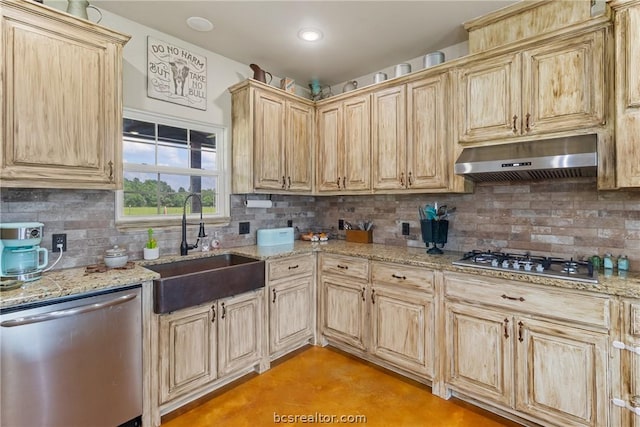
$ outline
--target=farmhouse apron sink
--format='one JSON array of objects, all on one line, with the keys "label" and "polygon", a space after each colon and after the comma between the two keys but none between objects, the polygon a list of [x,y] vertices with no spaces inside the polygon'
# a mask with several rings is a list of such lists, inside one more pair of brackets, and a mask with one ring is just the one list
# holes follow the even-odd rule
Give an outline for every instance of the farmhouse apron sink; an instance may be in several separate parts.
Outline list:
[{"label": "farmhouse apron sink", "polygon": [[248,257],[232,254],[224,254],[215,256],[146,266],[147,268],[160,274],[162,278],[154,280],[154,312],[160,314],[198,305],[226,297],[265,287],[265,266],[264,261]]}]

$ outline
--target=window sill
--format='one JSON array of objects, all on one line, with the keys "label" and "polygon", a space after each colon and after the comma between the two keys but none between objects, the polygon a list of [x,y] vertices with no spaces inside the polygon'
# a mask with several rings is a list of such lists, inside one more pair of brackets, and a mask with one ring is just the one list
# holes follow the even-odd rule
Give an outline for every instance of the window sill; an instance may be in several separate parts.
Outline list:
[{"label": "window sill", "polygon": [[[134,231],[145,231],[149,228],[153,228],[155,230],[170,230],[178,228],[181,226],[181,217],[174,217],[170,218],[155,218],[133,219],[122,220],[116,221],[116,229],[123,232]],[[230,217],[220,217],[210,218],[204,217],[203,221],[205,225],[210,225],[220,227],[230,225]],[[200,218],[188,217],[187,221],[190,226],[199,224]]]}]

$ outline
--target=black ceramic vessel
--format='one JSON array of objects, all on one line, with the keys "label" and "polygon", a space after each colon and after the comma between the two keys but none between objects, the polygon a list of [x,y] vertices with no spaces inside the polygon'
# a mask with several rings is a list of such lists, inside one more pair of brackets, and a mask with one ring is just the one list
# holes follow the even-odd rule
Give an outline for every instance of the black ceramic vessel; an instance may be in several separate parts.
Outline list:
[{"label": "black ceramic vessel", "polygon": [[[442,248],[447,241],[447,238],[449,221],[445,220],[422,220],[420,221],[423,240],[427,247],[427,253],[432,254],[443,254],[443,251],[437,247],[438,244]],[[433,244],[433,247],[429,248],[429,244]]]}]

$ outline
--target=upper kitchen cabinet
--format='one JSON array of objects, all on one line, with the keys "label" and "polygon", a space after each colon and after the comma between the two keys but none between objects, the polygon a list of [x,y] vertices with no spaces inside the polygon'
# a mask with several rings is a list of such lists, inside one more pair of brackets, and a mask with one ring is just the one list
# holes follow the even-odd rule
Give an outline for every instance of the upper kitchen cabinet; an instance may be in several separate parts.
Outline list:
[{"label": "upper kitchen cabinet", "polygon": [[460,142],[496,141],[519,137],[548,134],[597,127],[605,123],[605,61],[604,46],[606,29],[601,28],[575,33],[556,34],[554,38],[530,44],[527,48],[499,55],[483,56],[470,62],[459,70],[458,109],[458,138]]},{"label": "upper kitchen cabinet", "polygon": [[616,116],[615,131],[617,167],[617,186],[622,187],[640,187],[640,146],[639,142],[640,128],[640,34],[638,30],[640,26],[640,1],[617,0],[610,3],[614,11],[615,55],[615,104]]},{"label": "upper kitchen cabinet", "polygon": [[432,190],[436,191],[451,190],[449,183],[451,157],[447,123],[449,119],[450,105],[447,101],[447,92],[448,73],[441,73],[409,81],[405,84],[384,89],[373,93],[372,135],[373,169],[373,184],[375,192],[384,192],[390,190]]},{"label": "upper kitchen cabinet", "polygon": [[122,50],[129,37],[35,2],[16,0],[1,0],[0,5],[0,30],[2,87],[0,91],[2,135],[2,149],[0,153],[0,176],[5,187],[41,188],[121,189],[122,147]]},{"label": "upper kitchen cabinet", "polygon": [[317,146],[316,189],[317,193],[338,192],[346,192],[350,194],[362,192],[369,193],[371,189],[370,146],[370,94],[348,97],[339,101],[319,104],[317,108]]},{"label": "upper kitchen cabinet", "polygon": [[314,106],[312,102],[295,96],[253,80],[247,80],[230,88],[232,95],[232,111],[233,193],[251,193],[255,192],[284,194],[289,193],[310,193],[312,189],[312,149],[314,122]]}]

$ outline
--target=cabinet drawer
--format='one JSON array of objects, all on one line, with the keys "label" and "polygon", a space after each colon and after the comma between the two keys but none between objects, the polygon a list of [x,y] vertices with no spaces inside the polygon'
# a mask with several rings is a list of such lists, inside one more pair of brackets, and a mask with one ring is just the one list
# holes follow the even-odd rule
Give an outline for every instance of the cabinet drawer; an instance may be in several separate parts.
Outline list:
[{"label": "cabinet drawer", "polygon": [[320,253],[320,268],[323,274],[336,274],[368,281],[369,273],[369,263],[367,259],[358,258],[354,257]]},{"label": "cabinet drawer", "polygon": [[500,307],[519,312],[541,315],[545,317],[561,319],[606,328],[610,328],[610,300],[606,296],[586,295],[573,292],[569,290],[560,290],[549,287],[542,288],[522,282],[508,281],[500,279],[484,278],[456,273],[446,273],[445,278],[445,294],[446,298],[460,299]]},{"label": "cabinet drawer", "polygon": [[272,281],[293,276],[302,275],[308,275],[313,273],[314,262],[313,261],[313,255],[302,255],[298,256],[294,256],[268,262],[268,280]]},{"label": "cabinet drawer", "polygon": [[378,262],[373,262],[371,266],[373,284],[379,283],[417,288],[431,291],[433,287],[433,278],[434,274],[432,270],[424,268],[404,265],[402,264]]}]

